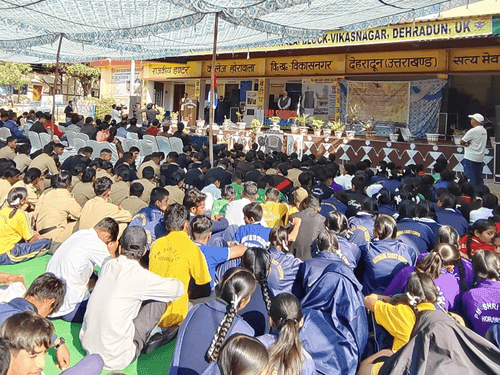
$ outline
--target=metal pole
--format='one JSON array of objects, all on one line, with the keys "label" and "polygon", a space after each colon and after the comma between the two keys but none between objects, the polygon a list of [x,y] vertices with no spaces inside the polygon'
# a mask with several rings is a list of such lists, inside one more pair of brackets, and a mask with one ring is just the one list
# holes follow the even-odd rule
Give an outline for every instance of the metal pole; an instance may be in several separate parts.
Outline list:
[{"label": "metal pole", "polygon": [[[55,134],[54,132],[55,128],[55,100],[57,88],[57,82],[59,71],[59,60],[61,47],[63,38],[63,34],[60,34],[60,36],[56,58],[55,72],[54,81],[53,100],[52,101],[52,119],[51,126],[52,136],[52,140],[54,140]],[[62,81],[62,76],[61,79]]]},{"label": "metal pole", "polygon": [[213,49],[211,69],[211,86],[210,90],[211,96],[209,112],[209,157],[212,168],[214,166],[213,143],[213,129],[214,119],[215,87],[215,70],[217,45],[218,27],[218,19],[219,15],[217,12],[215,15],[214,33],[213,44]]}]

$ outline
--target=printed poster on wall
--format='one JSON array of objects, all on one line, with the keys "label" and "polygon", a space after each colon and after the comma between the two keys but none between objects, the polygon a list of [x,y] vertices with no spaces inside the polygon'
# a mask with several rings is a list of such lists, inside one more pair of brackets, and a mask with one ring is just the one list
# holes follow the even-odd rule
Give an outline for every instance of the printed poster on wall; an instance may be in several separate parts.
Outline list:
[{"label": "printed poster on wall", "polygon": [[409,111],[409,82],[354,82],[350,81],[348,88],[348,114],[352,115],[353,108],[356,107],[359,113],[359,120],[366,120],[372,116],[376,121],[408,123]]},{"label": "printed poster on wall", "polygon": [[[113,94],[117,96],[130,96],[130,69],[124,69],[112,69],[112,76]],[[141,72],[138,70],[136,70],[134,84],[134,95],[141,96],[142,92],[142,81],[139,77]]]},{"label": "printed poster on wall", "polygon": [[336,80],[333,78],[319,78],[317,79],[303,80],[302,85],[301,108],[303,112],[311,116],[327,121],[334,118],[337,104],[337,91]]}]

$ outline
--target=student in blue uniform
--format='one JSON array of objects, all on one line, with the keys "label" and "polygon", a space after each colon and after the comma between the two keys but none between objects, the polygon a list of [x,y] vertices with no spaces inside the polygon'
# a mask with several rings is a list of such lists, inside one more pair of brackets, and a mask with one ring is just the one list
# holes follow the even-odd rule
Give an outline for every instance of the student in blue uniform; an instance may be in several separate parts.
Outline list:
[{"label": "student in blue uniform", "polygon": [[271,259],[266,250],[259,248],[249,248],[242,257],[241,262],[241,268],[245,269],[251,272],[260,286],[256,288],[249,303],[238,314],[255,330],[255,336],[260,336],[269,332],[269,311],[271,303],[271,295],[267,284],[267,280],[270,271]]},{"label": "student in blue uniform", "polygon": [[397,227],[395,220],[391,217],[384,215],[380,215],[375,222],[374,231],[374,241],[361,248],[363,256],[365,269],[363,280],[363,294],[377,293],[381,294],[389,284],[394,276],[403,268],[408,265],[414,265],[417,257],[416,252],[412,248],[396,239]]},{"label": "student in blue uniform", "polygon": [[[331,211],[338,211],[345,215],[347,211],[348,208],[346,204],[345,204],[335,196],[332,195],[332,196],[327,199],[323,199],[320,204],[321,206],[320,214],[326,217]],[[347,196],[346,196],[344,191],[343,193],[346,197],[346,201],[347,200]],[[340,192],[336,193],[339,194]]]},{"label": "student in blue uniform", "polygon": [[254,202],[245,206],[243,209],[244,218],[246,225],[239,227],[235,234],[235,241],[248,247],[259,247],[263,249],[267,248],[269,244],[269,236],[271,229],[262,225],[261,222],[263,215],[263,210],[261,204]]},{"label": "student in blue uniform", "polygon": [[466,315],[475,332],[483,337],[493,323],[500,323],[500,260],[494,252],[489,251],[479,250],[474,253],[472,260],[474,271],[477,277],[477,286],[463,294],[463,304]]},{"label": "student in blue uniform", "polygon": [[353,217],[349,221],[350,228],[352,232],[352,234],[349,239],[350,242],[354,243],[360,247],[365,245],[373,239],[373,231],[375,219],[374,218],[374,212],[377,212],[378,208],[376,204],[372,198],[366,197],[361,203],[361,207],[359,212]]},{"label": "student in blue uniform", "polygon": [[377,165],[376,170],[376,176],[375,174],[372,178],[371,176],[370,182],[371,184],[382,183],[382,182],[387,180],[387,168],[388,164],[386,161],[382,161]]},{"label": "student in blue uniform", "polygon": [[212,278],[211,285],[211,289],[213,290],[215,286],[214,279],[217,266],[231,259],[239,258],[246,252],[246,246],[242,244],[236,244],[235,246],[225,247],[208,246],[206,242],[210,239],[212,232],[212,221],[207,217],[203,215],[197,215],[190,223],[191,234],[193,241],[200,249],[205,256],[210,274]]},{"label": "student in blue uniform", "polygon": [[390,190],[386,188],[382,188],[378,193],[372,197],[377,201],[379,214],[385,214],[396,218],[397,210],[397,206],[395,205],[394,196]]},{"label": "student in blue uniform", "polygon": [[316,375],[316,370],[314,362],[312,358],[303,347],[299,335],[300,329],[303,325],[304,321],[301,306],[299,301],[294,295],[287,293],[281,293],[272,300],[270,314],[272,332],[257,338],[268,348],[269,356],[269,374],[275,374],[298,375]]},{"label": "student in blue uniform", "polygon": [[435,208],[431,201],[427,200],[423,200],[418,203],[415,211],[415,215],[418,219],[418,221],[423,223],[429,227],[432,230],[434,239],[437,238],[437,234],[441,224],[437,223],[437,217]]},{"label": "student in blue uniform", "polygon": [[208,368],[204,371],[202,375],[231,375],[235,374],[244,375],[268,375],[269,358],[267,349],[260,341],[255,338],[242,334],[234,334],[227,339],[222,346],[217,362],[212,362]]},{"label": "student in blue uniform", "polygon": [[402,174],[397,167],[392,168],[394,169],[388,169],[387,174],[388,180],[384,181],[381,182],[381,185],[389,190],[394,194],[396,194],[397,190],[401,187],[401,180]]},{"label": "student in blue uniform", "polygon": [[349,224],[348,220],[346,216],[339,212],[331,211],[327,217],[325,223],[326,228],[336,234],[338,239],[338,246],[342,254],[346,257],[349,262],[349,266],[353,269],[357,267],[359,261],[361,256],[361,252],[357,244],[349,241],[352,234],[351,230],[349,228]]},{"label": "student in blue uniform", "polygon": [[300,226],[301,219],[297,217],[292,220],[293,226],[288,227],[276,226],[272,229],[269,236],[271,245],[268,250],[271,260],[271,267],[268,279],[268,286],[272,295],[275,296],[281,293],[291,293],[293,285],[295,281],[297,272],[303,261],[294,257],[289,251],[289,244],[294,241],[298,233]]},{"label": "student in blue uniform", "polygon": [[466,234],[468,230],[468,223],[460,211],[456,210],[456,198],[452,194],[448,193],[443,193],[439,195],[437,203],[438,208],[436,212],[438,224],[445,225],[449,225],[455,228],[460,236],[462,236]]},{"label": "student in blue uniform", "polygon": [[196,305],[191,309],[180,327],[173,356],[168,375],[183,375],[200,374],[208,367],[210,363],[217,360],[221,346],[226,338],[235,333],[241,333],[254,336],[254,330],[237,313],[249,303],[256,288],[255,278],[249,271],[239,268],[233,268],[226,272],[216,289],[217,299],[212,301]]},{"label": "student in blue uniform", "polygon": [[435,247],[436,239],[434,233],[429,226],[419,221],[414,220],[415,212],[417,206],[415,202],[410,200],[404,200],[399,204],[398,213],[399,211],[398,229],[397,238],[406,244],[410,246],[419,253],[427,253]]}]

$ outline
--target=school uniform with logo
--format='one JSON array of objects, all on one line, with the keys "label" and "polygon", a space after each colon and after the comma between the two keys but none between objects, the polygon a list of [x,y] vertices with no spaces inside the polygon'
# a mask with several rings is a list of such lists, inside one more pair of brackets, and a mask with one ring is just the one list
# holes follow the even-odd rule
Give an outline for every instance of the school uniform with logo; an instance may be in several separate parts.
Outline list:
[{"label": "school uniform with logo", "polygon": [[466,315],[472,324],[474,331],[483,337],[492,324],[500,323],[500,281],[492,280],[478,280],[476,287],[464,293],[462,300],[464,308],[467,313]]},{"label": "school uniform with logo", "polygon": [[293,285],[295,281],[298,270],[303,261],[294,257],[293,254],[282,252],[272,245],[268,251],[271,257],[271,269],[268,278],[268,286],[272,295],[275,296],[281,293],[291,293]]},{"label": "school uniform with logo", "polygon": [[373,239],[374,221],[373,215],[365,212],[358,212],[354,217],[349,220],[349,224],[353,233],[349,239],[349,241],[361,247],[369,242]]},{"label": "school uniform with logo", "polygon": [[266,249],[269,243],[269,235],[272,228],[267,228],[263,226],[259,223],[250,224],[244,225],[238,228],[235,235],[235,241],[241,244],[244,244],[247,248],[252,247],[258,247],[264,249]]},{"label": "school uniform with logo", "polygon": [[403,268],[408,265],[414,266],[417,256],[415,251],[407,245],[397,240],[387,239],[385,240],[376,240],[368,244],[362,250],[364,261],[365,269],[363,281],[363,293],[366,295],[372,293],[382,294],[396,274]]},{"label": "school uniform with logo", "polygon": [[436,237],[430,227],[419,221],[414,220],[411,218],[404,218],[397,222],[398,233],[397,234],[397,238],[406,244],[410,246],[416,251],[420,253],[427,253],[435,247],[436,241]]}]

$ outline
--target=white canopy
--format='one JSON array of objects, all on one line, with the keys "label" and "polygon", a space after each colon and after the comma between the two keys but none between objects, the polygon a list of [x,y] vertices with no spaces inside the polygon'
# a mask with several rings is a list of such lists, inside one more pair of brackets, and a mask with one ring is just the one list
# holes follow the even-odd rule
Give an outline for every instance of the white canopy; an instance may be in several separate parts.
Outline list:
[{"label": "white canopy", "polygon": [[215,13],[219,13],[218,52],[230,52],[235,49],[277,45],[300,40],[306,40],[322,36],[324,31],[334,29],[355,30],[408,21],[431,14],[438,14],[448,9],[474,2],[475,0],[242,0],[0,0],[0,60],[36,63],[55,62],[59,38],[63,35],[60,57],[61,62],[80,62],[107,59],[152,59],[211,51]]}]

